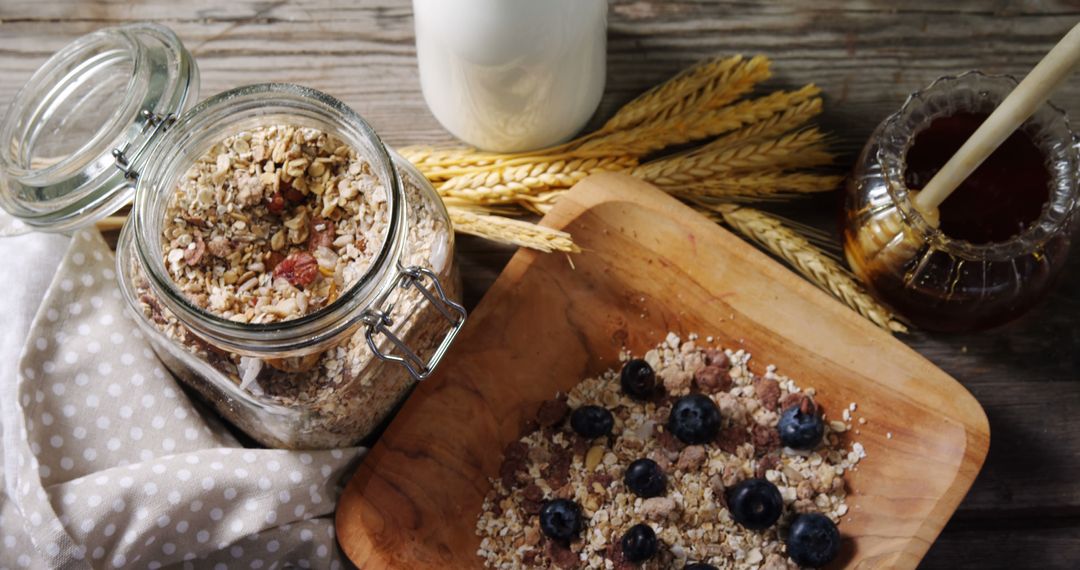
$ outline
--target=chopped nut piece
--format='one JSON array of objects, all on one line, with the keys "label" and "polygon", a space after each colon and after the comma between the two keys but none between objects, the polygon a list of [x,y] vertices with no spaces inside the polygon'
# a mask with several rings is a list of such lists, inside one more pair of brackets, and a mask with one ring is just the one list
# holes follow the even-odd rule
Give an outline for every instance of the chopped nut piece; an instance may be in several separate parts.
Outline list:
[{"label": "chopped nut piece", "polygon": [[702,392],[709,394],[728,391],[731,387],[732,380],[729,374],[729,369],[714,364],[706,366],[698,370],[694,375],[695,383]]},{"label": "chopped nut piece", "polygon": [[780,392],[779,384],[776,380],[768,378],[763,378],[756,381],[754,386],[756,395],[764,407],[773,412],[777,409]]},{"label": "chopped nut piece", "polygon": [[192,242],[184,249],[184,260],[187,265],[193,266],[199,263],[202,258],[206,248],[205,244],[200,236],[196,235],[193,242]]},{"label": "chopped nut piece", "polygon": [[663,521],[673,514],[677,506],[675,500],[670,497],[653,497],[643,501],[641,511],[644,517],[649,520],[658,521]]},{"label": "chopped nut piece", "polygon": [[679,470],[684,471],[695,471],[699,469],[706,459],[705,447],[698,445],[685,447],[680,453],[675,467]]}]

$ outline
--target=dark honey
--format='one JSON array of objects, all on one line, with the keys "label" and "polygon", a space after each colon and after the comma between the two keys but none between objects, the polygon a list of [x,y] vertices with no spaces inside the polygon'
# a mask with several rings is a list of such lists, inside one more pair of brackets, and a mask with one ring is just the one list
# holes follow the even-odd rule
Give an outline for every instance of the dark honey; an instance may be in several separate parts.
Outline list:
[{"label": "dark honey", "polygon": [[[849,178],[845,202],[845,255],[852,269],[881,300],[921,330],[970,331],[1005,323],[1029,310],[1052,289],[1066,264],[1073,226],[1072,205],[1076,199],[1076,167],[1071,148],[1075,139],[1062,112],[1050,105],[1040,106],[1019,132],[1014,133],[939,206],[939,231],[910,217],[911,201],[903,189],[921,190],[986,119],[988,113],[1017,86],[1012,79],[975,73],[940,78],[905,102],[899,111],[882,122],[863,148]],[[941,117],[941,109],[955,109],[952,115]]]},{"label": "dark honey", "polygon": [[[1043,155],[1027,133],[1016,131],[939,206],[940,228],[950,238],[980,244],[1006,241],[1019,234],[1039,218],[1049,197],[1050,174]],[[959,113],[951,116],[936,119],[925,129],[917,134],[906,158],[905,182],[909,189],[922,189],[985,120],[986,114]]]},{"label": "dark honey", "polygon": [[[888,299],[893,307],[921,327],[933,330],[954,331],[984,328],[1009,321],[1030,308],[1047,289],[1052,276],[1046,262],[1048,257],[1059,258],[1065,249],[1058,239],[1053,239],[1033,256],[1022,256],[1005,264],[961,259],[945,251],[925,248],[900,272],[876,276],[872,287]],[[1038,220],[1049,197],[1050,177],[1043,154],[1027,134],[1019,131],[1012,135],[942,203],[939,209],[941,230],[948,238],[981,245],[1005,242],[1018,235]],[[936,119],[926,128],[918,133],[906,156],[905,182],[909,189],[922,189],[986,118],[985,114],[959,113]]]}]

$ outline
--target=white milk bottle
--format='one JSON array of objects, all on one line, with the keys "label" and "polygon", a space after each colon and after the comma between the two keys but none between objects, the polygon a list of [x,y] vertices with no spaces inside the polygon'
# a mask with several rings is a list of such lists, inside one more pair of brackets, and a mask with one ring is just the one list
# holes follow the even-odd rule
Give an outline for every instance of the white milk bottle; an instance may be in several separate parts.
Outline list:
[{"label": "white milk bottle", "polygon": [[606,0],[414,0],[417,51],[423,95],[433,114],[448,131],[465,142],[489,151],[510,152],[536,149],[563,142],[581,130],[596,109],[604,89],[606,61]]}]

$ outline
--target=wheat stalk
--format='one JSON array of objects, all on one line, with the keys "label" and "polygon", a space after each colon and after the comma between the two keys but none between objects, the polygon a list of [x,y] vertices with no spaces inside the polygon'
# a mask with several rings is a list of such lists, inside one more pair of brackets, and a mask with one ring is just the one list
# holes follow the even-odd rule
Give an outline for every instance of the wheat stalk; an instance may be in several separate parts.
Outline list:
[{"label": "wheat stalk", "polygon": [[718,216],[726,225],[784,260],[802,275],[875,324],[891,332],[905,333],[908,329],[892,315],[890,311],[871,297],[842,266],[818,250],[799,234],[787,227],[778,219],[758,210],[729,204],[709,205],[714,218]]},{"label": "wheat stalk", "polygon": [[631,128],[643,123],[660,121],[701,105],[716,107],[729,103],[752,89],[755,84],[770,77],[769,60],[763,56],[757,56],[744,62],[742,55],[734,57],[711,59],[690,68],[664,83],[644,93],[622,107],[597,133],[606,133]]},{"label": "wheat stalk", "polygon": [[782,135],[798,128],[822,112],[823,104],[821,97],[812,97],[764,120],[749,125],[718,138],[707,145],[711,148],[716,149],[735,146],[749,142]]},{"label": "wheat stalk", "polygon": [[487,166],[495,164],[504,159],[505,155],[490,153],[471,148],[441,148],[422,146],[410,146],[396,149],[398,153],[419,168],[458,167],[464,164],[470,164],[480,166]]},{"label": "wheat stalk", "polygon": [[527,195],[534,194],[550,188],[569,188],[592,173],[608,171],[621,171],[636,165],[636,158],[622,156],[549,161],[519,166],[509,166],[497,170],[459,176],[443,182],[437,189],[441,196],[472,200],[481,204],[505,203],[525,199]]},{"label": "wheat stalk", "polygon": [[744,145],[732,148],[705,146],[690,152],[663,158],[643,164],[630,170],[630,174],[644,179],[657,185],[669,187],[722,176],[736,170],[755,169],[766,170],[798,163],[803,165],[828,163],[832,158],[820,144],[824,141],[824,135],[816,129],[811,128],[774,139]]},{"label": "wheat stalk", "polygon": [[808,85],[794,92],[778,91],[766,96],[715,109],[695,110],[654,123],[647,123],[638,128],[620,131],[586,141],[573,149],[575,155],[583,156],[628,155],[640,157],[667,147],[691,142],[719,135],[769,118],[815,97],[820,91],[816,86]]},{"label": "wheat stalk", "polygon": [[479,214],[472,211],[451,206],[448,210],[455,231],[480,237],[494,241],[538,250],[544,252],[560,251],[565,252],[575,252],[579,251],[568,233],[524,221],[499,216]]},{"label": "wheat stalk", "polygon": [[680,196],[691,197],[732,198],[763,198],[799,194],[803,194],[832,191],[838,188],[842,180],[842,176],[835,175],[763,171],[729,176],[722,175],[669,186],[660,183],[659,186]]}]

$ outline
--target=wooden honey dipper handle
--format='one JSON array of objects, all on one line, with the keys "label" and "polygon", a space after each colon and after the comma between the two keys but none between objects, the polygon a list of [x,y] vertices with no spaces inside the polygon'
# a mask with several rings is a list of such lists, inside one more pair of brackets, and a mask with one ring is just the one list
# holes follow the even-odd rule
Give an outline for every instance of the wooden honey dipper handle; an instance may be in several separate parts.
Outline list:
[{"label": "wooden honey dipper handle", "polygon": [[[1021,126],[1064,80],[1080,60],[1080,24],[1076,24],[1065,36],[1028,74],[981,125],[920,192],[913,198],[914,208],[923,213],[936,212],[936,208],[991,154],[1015,131]],[[930,219],[936,219],[936,215],[929,215]]]}]

